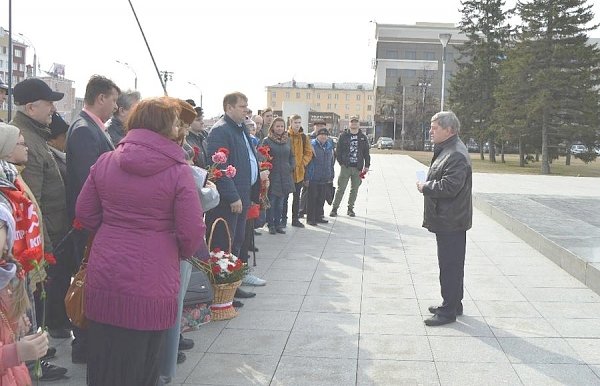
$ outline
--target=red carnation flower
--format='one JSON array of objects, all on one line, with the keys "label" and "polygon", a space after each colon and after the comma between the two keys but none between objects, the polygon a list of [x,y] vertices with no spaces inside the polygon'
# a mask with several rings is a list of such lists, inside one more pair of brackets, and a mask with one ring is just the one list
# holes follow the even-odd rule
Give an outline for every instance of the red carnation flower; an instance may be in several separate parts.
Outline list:
[{"label": "red carnation flower", "polygon": [[200,148],[197,146],[193,146],[194,157],[193,160],[196,161],[200,153]]},{"label": "red carnation flower", "polygon": [[269,170],[273,168],[272,163],[271,163],[267,161],[263,161],[265,162],[261,162],[260,165],[261,170]]},{"label": "red carnation flower", "polygon": [[227,156],[229,156],[230,153],[228,149],[224,147],[219,148],[217,151],[218,152],[226,153],[224,154]]},{"label": "red carnation flower", "polygon": [[73,220],[72,227],[76,230],[83,230],[84,228],[80,221],[76,218]]},{"label": "red carnation flower", "polygon": [[218,265],[214,265],[212,268],[212,273],[215,275],[222,273],[221,272],[220,266]]},{"label": "red carnation flower", "polygon": [[46,253],[45,255],[44,253],[44,258],[47,263],[51,265],[55,265],[56,263],[56,259],[54,255],[50,253]]},{"label": "red carnation flower", "polygon": [[214,253],[218,253],[221,252],[221,249],[217,247],[218,248],[214,248],[213,251]]},{"label": "red carnation flower", "polygon": [[219,169],[215,169],[213,173],[213,176],[215,179],[219,179],[223,177],[223,172]]}]

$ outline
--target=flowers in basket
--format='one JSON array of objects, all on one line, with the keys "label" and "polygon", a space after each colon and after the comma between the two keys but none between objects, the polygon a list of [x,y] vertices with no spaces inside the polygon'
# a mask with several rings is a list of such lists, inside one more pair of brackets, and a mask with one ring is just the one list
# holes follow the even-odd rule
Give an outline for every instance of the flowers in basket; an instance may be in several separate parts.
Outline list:
[{"label": "flowers in basket", "polygon": [[230,165],[225,166],[227,162],[229,151],[227,148],[221,147],[211,157],[213,164],[208,167],[208,179],[213,182],[214,182],[225,176],[229,178],[234,178],[236,174],[236,169],[234,166]]},{"label": "flowers in basket", "polygon": [[268,198],[269,180],[268,178],[262,178],[263,174],[268,177],[269,172],[273,166],[271,162],[273,157],[270,154],[270,147],[267,145],[262,145],[257,148],[257,150],[261,156],[262,160],[259,164],[261,175],[261,185],[259,197],[259,202],[262,209],[266,209],[270,208],[270,203]]},{"label": "flowers in basket", "polygon": [[206,272],[212,284],[227,284],[234,283],[243,279],[248,270],[248,266],[242,262],[243,261],[234,255],[228,252],[223,251],[219,248],[215,248],[210,253],[209,260],[205,261],[192,257],[190,260],[191,264],[197,268]]}]

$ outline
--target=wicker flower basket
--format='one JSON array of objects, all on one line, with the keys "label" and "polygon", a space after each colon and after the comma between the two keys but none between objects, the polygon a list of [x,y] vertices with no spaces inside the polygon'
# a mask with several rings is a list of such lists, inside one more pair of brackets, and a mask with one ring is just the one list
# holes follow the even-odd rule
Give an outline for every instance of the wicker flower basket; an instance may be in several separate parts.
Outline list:
[{"label": "wicker flower basket", "polygon": [[213,321],[218,320],[227,320],[236,317],[238,314],[232,304],[236,290],[241,285],[241,280],[233,283],[223,284],[212,284],[214,295],[214,299],[213,303],[210,307],[211,313],[211,318]]}]

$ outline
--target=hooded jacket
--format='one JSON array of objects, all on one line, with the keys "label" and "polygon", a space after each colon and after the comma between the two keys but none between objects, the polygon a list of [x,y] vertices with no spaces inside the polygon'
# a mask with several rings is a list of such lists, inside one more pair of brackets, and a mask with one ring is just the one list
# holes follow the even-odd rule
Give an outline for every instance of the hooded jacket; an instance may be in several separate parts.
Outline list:
[{"label": "hooded jacket", "polygon": [[290,142],[295,161],[295,166],[293,174],[294,182],[298,183],[303,181],[306,168],[313,156],[311,140],[306,134],[304,134],[302,129],[296,133],[291,127],[288,131]]},{"label": "hooded jacket", "polygon": [[119,327],[140,330],[162,330],[170,328],[176,321],[179,280],[179,258],[191,256],[200,247],[205,234],[205,227],[201,205],[191,170],[185,160],[182,148],[174,142],[155,132],[143,129],[130,130],[115,151],[103,154],[92,168],[76,203],[76,214],[83,227],[96,233],[89,258],[85,291],[85,313],[90,320]]}]

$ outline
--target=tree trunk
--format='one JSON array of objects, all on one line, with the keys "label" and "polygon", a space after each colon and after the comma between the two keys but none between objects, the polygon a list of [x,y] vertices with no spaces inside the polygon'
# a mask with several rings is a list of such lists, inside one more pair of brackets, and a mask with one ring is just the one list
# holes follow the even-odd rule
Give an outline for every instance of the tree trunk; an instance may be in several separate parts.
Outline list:
[{"label": "tree trunk", "polygon": [[570,166],[571,162],[571,153],[570,149],[572,145],[572,142],[570,141],[567,142],[566,153],[566,157],[565,164],[566,166]]},{"label": "tree trunk", "polygon": [[489,161],[494,163],[496,162],[495,151],[495,138],[494,136],[490,136],[489,141]]},{"label": "tree trunk", "polygon": [[480,158],[481,160],[485,160],[484,149],[484,144],[483,140],[480,140],[479,144],[480,154]]},{"label": "tree trunk", "polygon": [[547,113],[544,112],[542,119],[542,153],[541,174],[550,174],[550,168],[548,148],[548,136],[547,121],[546,123],[547,117]]},{"label": "tree trunk", "polygon": [[503,140],[501,147],[501,163],[506,163],[505,160],[504,143],[504,142]]},{"label": "tree trunk", "polygon": [[524,167],[525,165],[525,156],[523,143],[522,136],[519,136],[519,165],[520,167]]}]

